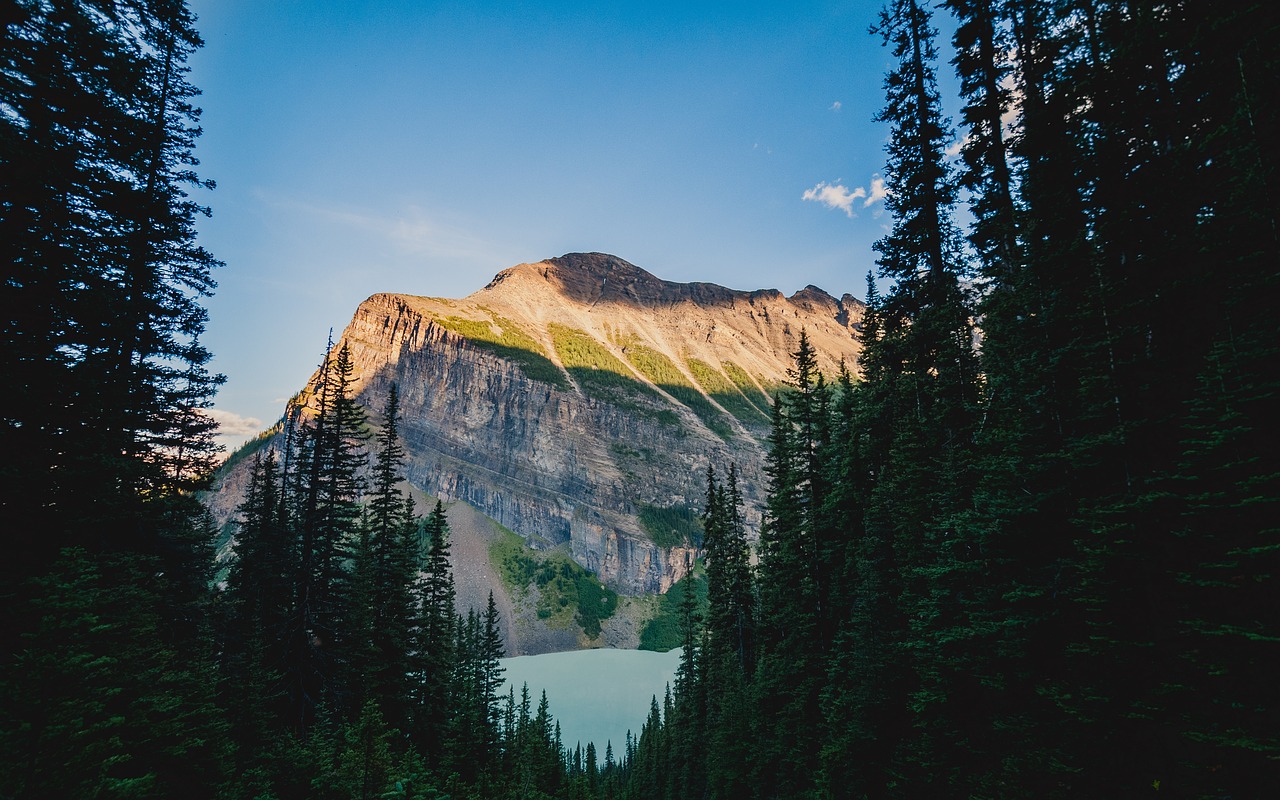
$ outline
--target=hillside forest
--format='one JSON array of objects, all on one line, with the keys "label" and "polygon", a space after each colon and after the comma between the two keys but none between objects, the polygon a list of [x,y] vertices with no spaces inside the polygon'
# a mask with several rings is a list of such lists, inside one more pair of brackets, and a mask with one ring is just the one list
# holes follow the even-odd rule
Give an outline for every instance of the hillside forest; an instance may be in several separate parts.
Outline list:
[{"label": "hillside forest", "polygon": [[[675,587],[683,656],[675,684],[618,752],[564,744],[545,697],[503,694],[498,611],[457,608],[443,507],[418,509],[402,490],[398,396],[371,410],[352,400],[353,365],[345,348],[326,351],[307,408],[291,406],[281,447],[256,454],[230,561],[215,573],[213,524],[196,496],[219,464],[208,409],[220,381],[201,342],[217,259],[195,237],[208,180],[195,173],[199,115],[185,62],[202,41],[183,0],[23,0],[0,9],[0,375],[0,500],[6,553],[0,564],[0,796],[12,798],[891,798],[1268,797],[1280,786],[1280,431],[1278,16],[1263,0],[888,0],[872,32],[893,57],[884,81],[889,231],[876,245],[858,363],[825,375],[801,333],[788,385],[773,400],[764,522],[757,544],[747,538],[735,464],[712,464],[701,519],[706,602],[688,580]],[[954,67],[962,108],[956,131],[944,116],[938,76]],[[940,42],[932,15],[953,14],[955,36]]]}]

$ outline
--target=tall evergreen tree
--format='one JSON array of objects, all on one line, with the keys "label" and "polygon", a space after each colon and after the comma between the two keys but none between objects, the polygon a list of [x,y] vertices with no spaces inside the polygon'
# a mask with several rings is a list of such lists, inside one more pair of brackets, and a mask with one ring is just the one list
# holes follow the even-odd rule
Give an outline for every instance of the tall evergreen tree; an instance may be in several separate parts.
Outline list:
[{"label": "tall evergreen tree", "polygon": [[299,606],[307,635],[306,652],[318,683],[316,697],[332,703],[336,708],[354,712],[351,662],[361,643],[351,640],[348,616],[354,608],[346,562],[361,534],[361,499],[365,489],[363,470],[366,463],[364,448],[367,437],[365,412],[353,397],[354,366],[348,344],[344,342],[335,356],[327,357],[319,379],[317,419],[306,431],[308,440],[304,502],[300,522],[303,528],[303,582]]},{"label": "tall evergreen tree", "polygon": [[426,556],[419,585],[418,666],[416,671],[418,684],[416,692],[417,719],[415,727],[421,750],[429,758],[439,754],[446,738],[453,685],[452,674],[455,652],[456,597],[449,557],[449,527],[443,504],[438,500],[424,523]]},{"label": "tall evergreen tree", "polygon": [[[143,501],[193,485],[208,474],[213,454],[212,421],[200,414],[221,379],[204,371],[210,356],[198,342],[207,316],[199,301],[212,291],[215,260],[195,242],[195,217],[207,210],[187,196],[185,186],[207,186],[191,170],[199,111],[190,102],[198,91],[187,82],[185,60],[202,42],[183,3],[163,2],[118,3],[108,15],[87,2],[16,6],[5,22],[0,100],[8,111],[0,124],[0,260],[12,267],[0,293],[3,318],[1,358],[12,387],[0,405],[1,505],[16,537],[6,580],[37,570],[67,545],[146,552],[167,558],[162,510]],[[57,502],[72,491],[84,502]]]},{"label": "tall evergreen tree", "polygon": [[[666,777],[665,794],[670,797],[701,797],[705,792],[708,723],[703,624],[693,580],[685,580],[680,583],[682,595],[679,608],[679,626],[681,637],[681,659],[676,671],[672,711],[665,721],[667,737],[671,744],[670,770]],[[686,561],[686,575],[692,575],[693,565]]]},{"label": "tall evergreen tree", "polygon": [[398,485],[402,481],[404,452],[399,440],[399,399],[396,384],[391,384],[381,429],[377,435],[371,487],[365,524],[371,582],[368,615],[370,626],[366,633],[371,661],[368,666],[369,693],[377,702],[389,725],[404,730],[409,724],[404,701],[411,691],[411,666],[409,659],[414,647],[413,632],[418,616],[414,589],[421,560],[418,526],[412,499],[404,495]]},{"label": "tall evergreen tree", "polygon": [[[224,740],[213,704],[206,617],[212,551],[208,518],[186,492],[201,485],[213,465],[212,419],[202,414],[221,378],[205,371],[210,356],[199,343],[206,317],[200,301],[212,291],[214,259],[195,242],[195,217],[205,211],[186,191],[211,185],[195,177],[192,149],[200,128],[185,60],[201,43],[185,4],[161,1],[102,4],[81,2],[12,4],[4,10],[0,52],[0,260],[6,267],[0,293],[0,362],[10,383],[0,402],[0,504],[10,556],[0,568],[0,595],[7,610],[0,632],[0,726],[20,738],[5,749],[33,772],[4,783],[15,796],[118,795],[130,793],[188,793],[179,762],[189,759],[187,776],[209,784],[189,791],[195,797],[215,790]],[[95,763],[81,771],[79,756],[62,752],[64,734],[73,735],[80,716]],[[37,683],[40,702],[31,706],[25,691]]]},{"label": "tall evergreen tree", "polygon": [[723,487],[716,480],[714,470],[709,468],[704,531],[708,591],[706,633],[702,651],[702,676],[706,721],[705,769],[708,797],[745,797],[751,793],[751,696],[747,688],[754,669],[755,647],[754,581],[742,515],[742,497],[738,486],[736,465],[731,463]]},{"label": "tall evergreen tree", "polygon": [[816,355],[802,330],[790,375],[789,391],[778,395],[775,404],[766,471],[770,479],[770,493],[760,537],[757,648],[753,687],[757,705],[754,735],[761,750],[755,778],[756,790],[764,797],[797,795],[807,789],[817,769],[818,731],[811,722],[820,716],[819,697],[823,677],[822,656],[822,596],[827,568],[818,566],[818,528],[822,503],[821,431],[826,422],[818,418],[824,405],[825,386],[816,368]]},{"label": "tall evergreen tree", "polygon": [[[887,207],[895,219],[890,233],[876,243],[880,277],[892,283],[883,299],[870,290],[863,332],[863,381],[838,403],[834,426],[845,433],[845,455],[831,457],[827,466],[836,490],[827,503],[828,525],[844,534],[826,551],[841,554],[839,572],[850,588],[836,594],[847,604],[838,623],[837,645],[829,661],[833,683],[826,691],[829,721],[848,720],[828,746],[824,779],[829,791],[852,782],[855,791],[878,797],[892,790],[922,793],[930,783],[955,786],[964,767],[962,752],[980,737],[964,728],[972,722],[961,701],[972,688],[961,642],[972,628],[965,588],[979,568],[973,543],[962,538],[956,520],[967,507],[974,480],[969,455],[979,396],[971,305],[962,282],[967,272],[953,215],[958,185],[946,163],[947,122],[943,119],[934,66],[937,56],[929,10],[915,0],[894,0],[881,13],[879,31],[898,62],[885,79],[887,103],[879,118],[892,126],[886,171]],[[839,761],[842,746],[866,756],[856,766]]]}]

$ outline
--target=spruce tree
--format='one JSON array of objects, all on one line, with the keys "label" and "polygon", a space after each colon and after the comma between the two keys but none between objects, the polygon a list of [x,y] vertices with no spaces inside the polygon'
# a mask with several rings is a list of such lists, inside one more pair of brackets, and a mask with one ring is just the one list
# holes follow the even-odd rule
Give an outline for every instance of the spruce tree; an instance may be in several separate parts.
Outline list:
[{"label": "spruce tree", "polygon": [[756,789],[764,796],[787,796],[802,793],[810,784],[817,767],[818,731],[812,722],[820,717],[819,697],[823,676],[821,645],[821,581],[826,571],[817,567],[817,527],[821,496],[819,431],[824,423],[818,417],[823,389],[816,368],[816,356],[802,330],[790,375],[790,390],[776,397],[766,470],[770,480],[770,492],[760,538],[757,654],[753,686],[757,714],[753,734],[760,748],[755,777]]},{"label": "spruce tree", "polygon": [[413,632],[417,616],[414,588],[421,559],[418,537],[418,520],[414,512],[412,498],[405,496],[398,485],[403,479],[404,452],[399,440],[399,399],[396,384],[391,384],[381,428],[377,435],[371,488],[365,525],[371,581],[368,617],[371,625],[367,633],[371,661],[369,668],[370,691],[390,725],[403,730],[409,725],[405,701],[411,691],[409,659],[414,647]]},{"label": "spruce tree", "polygon": [[[0,126],[0,260],[13,267],[0,292],[2,363],[12,386],[2,402],[0,505],[18,537],[4,580],[38,571],[68,545],[166,555],[163,510],[143,501],[196,486],[213,465],[212,421],[200,414],[222,378],[204,371],[210,355],[198,342],[207,314],[198,303],[212,291],[215,260],[195,243],[195,218],[206,210],[186,195],[187,187],[212,186],[194,176],[192,147],[199,132],[185,61],[201,43],[189,11],[179,2],[120,3],[107,15],[87,3],[22,6],[6,17],[0,102],[8,109]],[[74,492],[82,502],[56,502]]]},{"label": "spruce tree", "polygon": [[344,342],[336,354],[326,352],[313,394],[316,405],[312,422],[303,424],[297,520],[301,533],[300,571],[290,647],[298,724],[304,731],[318,702],[332,703],[336,713],[355,714],[351,666],[361,643],[349,637],[348,618],[353,608],[347,561],[361,535],[361,512],[359,503],[365,489],[362,475],[365,459],[366,420],[364,410],[353,397],[354,369],[348,345]]},{"label": "spruce tree", "polygon": [[449,527],[443,504],[439,500],[426,518],[423,530],[427,552],[418,587],[419,620],[416,647],[418,657],[414,728],[420,751],[430,759],[439,757],[446,739],[452,696],[454,689],[452,677],[455,652],[456,597],[449,560]]},{"label": "spruce tree", "polygon": [[[978,569],[974,545],[960,538],[956,518],[967,508],[974,479],[969,454],[979,397],[977,360],[973,348],[972,309],[962,281],[967,272],[953,215],[958,185],[943,156],[949,133],[936,86],[934,36],[928,9],[914,0],[894,0],[882,11],[878,30],[897,62],[885,79],[887,103],[879,118],[892,126],[886,170],[887,207],[895,219],[890,233],[876,243],[880,278],[890,281],[890,290],[881,298],[871,285],[862,336],[862,382],[855,387],[846,375],[829,426],[842,433],[844,453],[830,452],[822,468],[830,489],[817,524],[825,562],[832,562],[842,609],[827,622],[836,644],[827,661],[831,682],[823,694],[833,734],[825,749],[823,782],[828,792],[852,783],[855,791],[878,797],[896,785],[899,791],[924,792],[930,784],[956,786],[965,767],[962,753],[977,736],[965,732],[971,714],[962,704],[971,679],[957,644],[972,629],[963,587]],[[840,758],[840,752],[858,752],[857,764]]]},{"label": "spruce tree", "polygon": [[[703,617],[698,610],[698,603],[692,579],[680,583],[682,594],[679,609],[679,625],[681,636],[681,656],[675,678],[672,712],[665,724],[671,749],[670,766],[666,790],[669,797],[701,797],[705,792],[707,751],[706,740],[708,730],[707,697],[708,687],[706,682]],[[692,575],[693,564],[686,562],[686,575]]]},{"label": "spruce tree", "polygon": [[[67,3],[13,5],[5,10],[0,46],[0,260],[7,268],[0,294],[0,361],[10,381],[0,405],[0,500],[10,554],[0,569],[0,589],[7,611],[0,633],[0,727],[21,739],[5,747],[27,772],[4,784],[16,796],[159,794],[207,795],[217,790],[226,741],[211,694],[215,685],[207,637],[212,548],[209,519],[187,493],[207,479],[215,452],[212,420],[203,414],[221,378],[205,371],[210,355],[199,342],[207,315],[199,303],[212,291],[215,260],[195,242],[195,217],[205,211],[186,191],[211,185],[195,176],[192,149],[199,130],[185,61],[201,43],[189,11],[181,2]],[[83,727],[84,755],[63,752],[63,734],[75,737]],[[38,703],[24,693],[36,682]]]},{"label": "spruce tree", "polygon": [[754,587],[749,547],[741,514],[742,498],[738,485],[736,465],[731,463],[723,487],[717,483],[713,469],[708,471],[707,507],[704,518],[708,594],[706,631],[702,652],[702,693],[706,709],[705,769],[708,796],[729,798],[748,795],[751,790],[751,696],[747,688],[754,669],[755,640]]},{"label": "spruce tree", "polygon": [[501,634],[501,622],[492,591],[488,595],[486,608],[482,618],[483,623],[478,653],[481,696],[485,711],[484,718],[484,737],[479,755],[483,765],[488,766],[495,762],[497,755],[499,727],[501,712],[499,691],[504,682],[504,668],[501,663],[505,650]]}]

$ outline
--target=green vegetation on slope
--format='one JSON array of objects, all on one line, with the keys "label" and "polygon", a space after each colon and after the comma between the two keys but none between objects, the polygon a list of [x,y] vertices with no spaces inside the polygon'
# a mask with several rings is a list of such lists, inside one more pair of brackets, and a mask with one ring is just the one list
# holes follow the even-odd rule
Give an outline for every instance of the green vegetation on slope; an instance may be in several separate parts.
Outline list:
[{"label": "green vegetation on slope", "polygon": [[747,372],[733,361],[723,360],[721,365],[725,373],[751,404],[756,407],[768,418],[772,404],[766,388],[764,392]]},{"label": "green vegetation on slope", "polygon": [[612,616],[617,607],[618,596],[589,572],[576,563],[562,549],[540,552],[529,550],[517,534],[500,526],[499,536],[490,547],[490,559],[508,588],[514,593],[524,595],[531,585],[538,587],[539,597],[536,612],[539,619],[554,627],[565,627],[575,621],[589,638],[600,636],[602,622]]},{"label": "green vegetation on slope", "polygon": [[728,440],[732,435],[732,429],[719,411],[688,379],[668,357],[654,349],[639,343],[633,338],[622,342],[624,354],[630,363],[651,381],[694,412],[705,425],[723,439]]},{"label": "green vegetation on slope", "polygon": [[[588,396],[621,407],[651,415],[664,424],[679,425],[678,417],[670,409],[656,408],[652,404],[662,403],[661,398],[646,384],[639,380],[627,366],[600,343],[584,331],[552,322],[548,328],[558,355],[567,372]],[[647,403],[637,402],[642,398],[651,402]]]},{"label": "green vegetation on slope", "polygon": [[492,321],[472,320],[454,316],[436,318],[436,322],[446,329],[463,337],[480,347],[517,364],[529,379],[549,384],[562,389],[568,387],[563,372],[549,359],[541,344],[524,332],[511,320],[495,315]]},{"label": "green vegetation on slope", "polygon": [[646,504],[638,504],[638,518],[642,527],[654,543],[660,547],[673,547],[701,542],[702,526],[698,512],[692,507],[685,505],[662,507]]},{"label": "green vegetation on slope", "polygon": [[713,399],[747,426],[759,426],[768,424],[769,418],[763,411],[752,404],[738,387],[710,364],[694,358],[688,358],[686,363],[700,385]]},{"label": "green vegetation on slope", "polygon": [[229,472],[235,465],[257,453],[271,438],[282,430],[284,421],[283,417],[266,430],[259,433],[232,452],[219,466],[216,474],[220,476]]},{"label": "green vegetation on slope", "polygon": [[699,613],[706,617],[708,586],[704,571],[700,563],[690,573],[657,598],[657,612],[645,625],[640,634],[638,649],[662,652],[681,646],[680,621],[680,605],[684,597],[684,592],[691,589],[695,592]]}]

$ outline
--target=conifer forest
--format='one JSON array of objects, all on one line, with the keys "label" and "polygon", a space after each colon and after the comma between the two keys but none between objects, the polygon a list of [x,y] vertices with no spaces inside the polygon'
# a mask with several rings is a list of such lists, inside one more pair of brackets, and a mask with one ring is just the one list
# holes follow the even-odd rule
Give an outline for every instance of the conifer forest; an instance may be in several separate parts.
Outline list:
[{"label": "conifer forest", "polygon": [[[824,375],[802,333],[788,384],[776,394],[767,446],[769,491],[758,542],[748,538],[736,464],[712,464],[701,514],[706,600],[677,584],[682,655],[675,683],[618,751],[565,744],[544,695],[503,691],[499,610],[458,608],[444,507],[417,508],[404,490],[399,402],[394,387],[377,409],[355,403],[351,354],[331,346],[307,395],[311,413],[286,416],[284,449],[255,455],[229,564],[215,574],[213,521],[196,496],[220,463],[208,408],[221,381],[201,340],[218,261],[195,236],[213,181],[197,172],[198,109],[187,60],[203,41],[185,0],[17,0],[0,6],[0,376],[0,527],[0,798],[670,798],[1262,798],[1280,795],[1280,26],[1268,0],[887,0],[865,46],[883,45],[893,64],[883,81],[888,232],[876,243],[858,364]],[[955,125],[943,113],[942,70],[955,70],[962,111]],[[939,14],[955,18],[950,42],[938,35]]]}]

